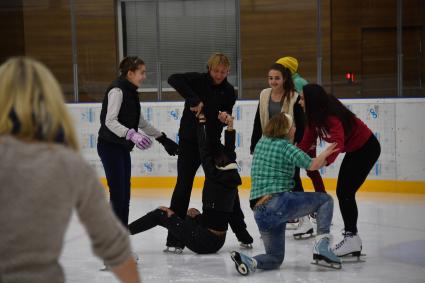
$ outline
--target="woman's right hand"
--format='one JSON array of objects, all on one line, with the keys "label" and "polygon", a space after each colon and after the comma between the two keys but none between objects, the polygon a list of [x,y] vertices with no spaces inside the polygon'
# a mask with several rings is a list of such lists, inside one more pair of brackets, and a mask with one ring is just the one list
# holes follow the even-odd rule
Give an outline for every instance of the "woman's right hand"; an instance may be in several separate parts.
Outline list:
[{"label": "woman's right hand", "polygon": [[194,112],[195,116],[198,117],[198,116],[201,112],[203,108],[204,105],[203,102],[199,102],[199,104],[197,106],[191,107],[190,108],[191,111]]}]

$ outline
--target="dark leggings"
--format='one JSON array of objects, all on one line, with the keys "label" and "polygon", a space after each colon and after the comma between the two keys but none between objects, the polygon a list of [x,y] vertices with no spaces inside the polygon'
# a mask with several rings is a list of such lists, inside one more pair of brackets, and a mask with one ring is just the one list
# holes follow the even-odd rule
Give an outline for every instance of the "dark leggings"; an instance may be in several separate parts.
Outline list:
[{"label": "dark leggings", "polygon": [[364,145],[359,149],[355,151],[347,153],[346,154],[342,162],[339,172],[336,191],[342,216],[344,222],[345,230],[357,234],[357,227],[358,211],[355,196],[356,193],[364,182],[380,155],[381,150],[379,142],[373,134]]},{"label": "dark leggings", "polygon": [[169,232],[177,239],[195,253],[202,254],[208,254],[217,252],[224,244],[225,240],[225,235],[221,236],[217,236],[204,227],[198,224],[195,219],[188,217],[184,220],[174,214],[172,216],[168,217],[166,212],[159,209],[155,209],[144,216],[133,222],[129,226],[129,230],[132,235],[148,230],[158,225],[167,228]]},{"label": "dark leggings", "polygon": [[131,168],[130,152],[120,145],[102,141],[98,141],[97,150],[105,171],[110,194],[110,202],[114,212],[123,225],[126,227],[128,223],[129,208],[130,200],[130,190]]}]

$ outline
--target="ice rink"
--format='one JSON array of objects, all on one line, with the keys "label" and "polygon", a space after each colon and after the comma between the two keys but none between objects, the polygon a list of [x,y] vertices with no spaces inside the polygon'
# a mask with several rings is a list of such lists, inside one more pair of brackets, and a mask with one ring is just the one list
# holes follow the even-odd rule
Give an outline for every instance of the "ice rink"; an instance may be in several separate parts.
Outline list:
[{"label": "ice rink", "polygon": [[[358,230],[363,242],[363,251],[366,255],[366,262],[344,263],[341,270],[334,270],[310,264],[312,259],[313,238],[306,240],[293,240],[291,231],[286,231],[286,250],[285,259],[280,269],[272,271],[257,271],[247,278],[237,274],[229,255],[231,250],[240,250],[236,238],[232,232],[228,232],[225,246],[215,255],[197,255],[186,248],[182,255],[167,254],[163,253],[166,236],[166,229],[159,227],[131,237],[133,249],[140,257],[138,268],[144,282],[292,282],[381,282],[390,283],[425,282],[425,195],[377,193],[360,192],[357,195],[359,210]],[[73,217],[70,227],[66,235],[64,250],[61,259],[61,263],[65,270],[67,282],[118,282],[110,272],[99,271],[103,263],[92,254],[88,238],[77,218]],[[134,220],[160,205],[169,205],[172,190],[142,189],[133,191],[130,209],[130,221]],[[249,232],[254,236],[254,249],[243,251],[250,255],[265,252],[248,201],[248,190],[240,190],[242,208],[244,212]],[[336,196],[332,194],[336,202],[331,230],[335,242],[341,239],[342,222]],[[191,207],[200,208],[200,190],[195,190],[192,194]]]}]

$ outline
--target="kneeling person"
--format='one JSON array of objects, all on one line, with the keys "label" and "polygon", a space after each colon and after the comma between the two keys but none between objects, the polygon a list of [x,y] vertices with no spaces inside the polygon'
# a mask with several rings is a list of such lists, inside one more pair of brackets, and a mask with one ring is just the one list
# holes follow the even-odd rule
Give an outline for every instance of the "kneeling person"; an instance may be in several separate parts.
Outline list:
[{"label": "kneeling person", "polygon": [[250,257],[235,251],[231,253],[231,258],[235,262],[237,271],[243,275],[247,275],[251,271],[258,269],[270,270],[279,268],[284,259],[285,251],[285,235],[286,223],[290,220],[317,212],[317,232],[316,241],[313,251],[313,259],[319,264],[328,263],[330,267],[341,268],[341,261],[331,250],[329,246],[330,237],[329,233],[333,212],[333,199],[327,194],[312,192],[292,192],[294,184],[293,178],[295,167],[304,168],[310,170],[317,170],[326,164],[326,157],[335,151],[336,144],[331,145],[315,158],[310,157],[291,143],[294,137],[295,128],[292,121],[292,117],[287,114],[279,113],[274,116],[265,127],[264,134],[256,146],[254,152],[251,171],[252,185],[250,196],[250,202],[254,212],[255,219],[264,243],[266,253]]}]

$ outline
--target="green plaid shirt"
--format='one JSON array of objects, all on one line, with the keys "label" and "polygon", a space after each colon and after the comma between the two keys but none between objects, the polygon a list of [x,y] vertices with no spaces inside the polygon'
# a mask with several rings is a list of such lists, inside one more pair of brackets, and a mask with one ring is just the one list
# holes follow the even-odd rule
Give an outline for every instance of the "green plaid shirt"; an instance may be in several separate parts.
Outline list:
[{"label": "green plaid shirt", "polygon": [[251,170],[251,176],[252,186],[250,196],[250,200],[256,199],[262,196],[269,194],[283,192],[292,190],[295,184],[293,178],[295,170],[295,167],[308,168],[311,166],[312,160],[308,155],[285,139],[262,137],[255,147]]}]

